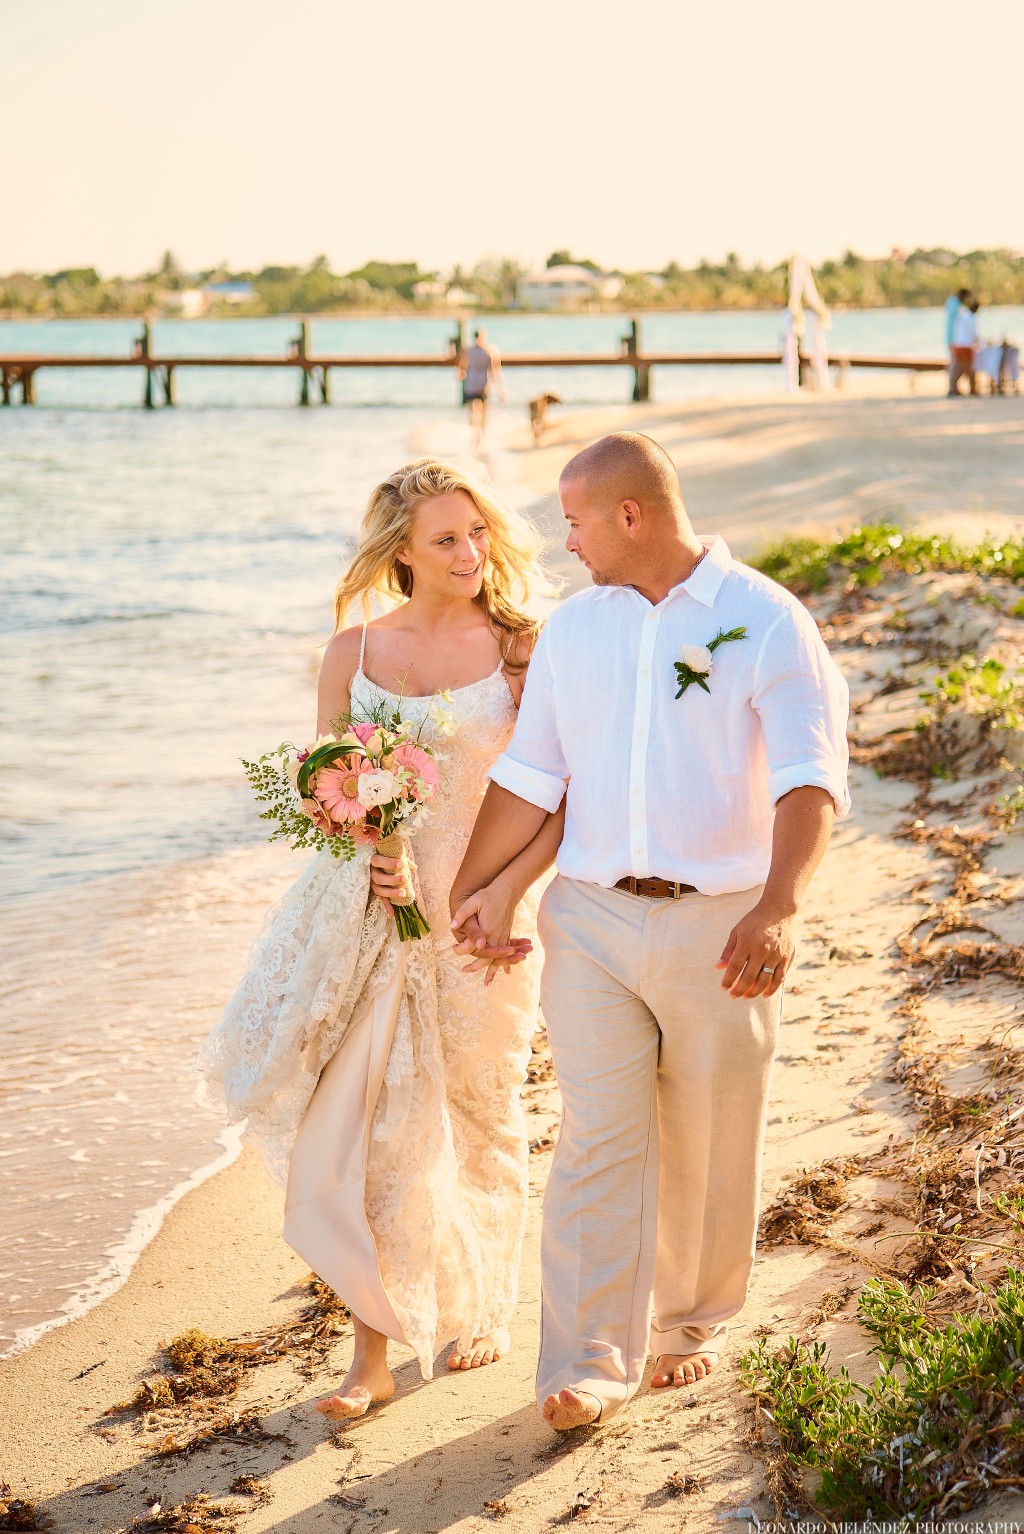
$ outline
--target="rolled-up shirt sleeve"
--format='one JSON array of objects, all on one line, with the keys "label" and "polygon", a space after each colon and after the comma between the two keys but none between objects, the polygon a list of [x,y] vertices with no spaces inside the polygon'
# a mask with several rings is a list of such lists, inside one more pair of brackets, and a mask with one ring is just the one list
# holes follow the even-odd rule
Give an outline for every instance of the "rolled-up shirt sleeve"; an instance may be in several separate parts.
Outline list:
[{"label": "rolled-up shirt sleeve", "polygon": [[766,748],[772,804],[794,789],[806,786],[820,787],[832,795],[837,819],[850,813],[848,740],[849,696],[848,684],[829,654],[812,618],[803,608],[787,607],[766,634],[756,669],[752,703],[760,719]]},{"label": "rolled-up shirt sleeve", "polygon": [[526,801],[553,813],[558,809],[565,792],[569,773],[558,734],[549,633],[547,626],[542,632],[535,648],[526,679],[516,726],[507,750],[495,761],[488,775],[491,781]]}]

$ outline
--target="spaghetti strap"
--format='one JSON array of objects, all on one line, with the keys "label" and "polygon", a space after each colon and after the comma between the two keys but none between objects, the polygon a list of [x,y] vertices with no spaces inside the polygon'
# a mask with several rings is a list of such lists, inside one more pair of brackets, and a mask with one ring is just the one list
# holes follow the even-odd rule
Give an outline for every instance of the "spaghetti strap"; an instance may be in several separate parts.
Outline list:
[{"label": "spaghetti strap", "polygon": [[362,674],[364,660],[367,630],[368,625],[365,621],[362,626],[361,641],[358,669]]}]

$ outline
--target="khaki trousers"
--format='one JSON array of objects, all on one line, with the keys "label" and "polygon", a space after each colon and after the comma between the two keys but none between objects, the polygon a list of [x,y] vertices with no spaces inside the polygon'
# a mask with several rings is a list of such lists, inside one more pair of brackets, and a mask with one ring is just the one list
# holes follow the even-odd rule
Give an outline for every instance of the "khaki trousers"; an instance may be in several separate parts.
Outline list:
[{"label": "khaki trousers", "polygon": [[650,1349],[658,1355],[720,1345],[725,1322],[743,1307],[754,1252],[768,1089],[782,996],[742,1001],[725,994],[715,965],[733,925],[757,902],[762,888],[715,896],[689,895],[658,901],[557,876],[541,902],[539,929],[545,955],[542,1004],[563,1104],[563,1119],[545,1197],[542,1242],[542,1335],[537,1380],[538,1401],[568,1385],[600,1399],[603,1420],[613,1416],[638,1389]]}]

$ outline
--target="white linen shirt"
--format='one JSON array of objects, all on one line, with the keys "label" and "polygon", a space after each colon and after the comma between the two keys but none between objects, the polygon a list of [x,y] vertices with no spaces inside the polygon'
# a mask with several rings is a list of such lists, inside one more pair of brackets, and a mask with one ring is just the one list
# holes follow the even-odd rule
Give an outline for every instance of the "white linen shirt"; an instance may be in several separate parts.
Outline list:
[{"label": "white linen shirt", "polygon": [[[839,819],[849,813],[847,726],[849,691],[806,609],[781,586],[733,559],[723,538],[703,539],[708,552],[690,577],[653,605],[630,586],[601,586],[575,594],[551,614],[534,650],[513,739],[489,772],[493,783],[552,813],[567,790],[566,825],[556,867],[566,877],[611,888],[626,874],[688,883],[707,895],[746,890],[766,881],[770,866],[775,803],[798,786],[818,786],[831,793]],[[718,633],[742,626],[747,637],[716,647],[706,692],[692,683],[679,699],[674,665],[686,645],[707,646]]]},{"label": "white linen shirt", "polygon": [[978,344],[979,338],[979,330],[977,317],[967,306],[962,306],[954,320],[952,345],[960,347],[974,346]]}]

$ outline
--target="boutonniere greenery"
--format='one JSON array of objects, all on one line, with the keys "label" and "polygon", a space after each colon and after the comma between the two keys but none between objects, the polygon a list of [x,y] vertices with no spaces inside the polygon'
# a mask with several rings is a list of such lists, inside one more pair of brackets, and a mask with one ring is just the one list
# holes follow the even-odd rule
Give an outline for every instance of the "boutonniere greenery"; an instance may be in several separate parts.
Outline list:
[{"label": "boutonniere greenery", "polygon": [[721,644],[741,640],[748,636],[746,627],[738,627],[729,631],[721,631],[706,645],[684,645],[681,651],[681,660],[674,663],[678,684],[677,699],[694,683],[710,694],[708,679],[712,669],[714,652]]}]

